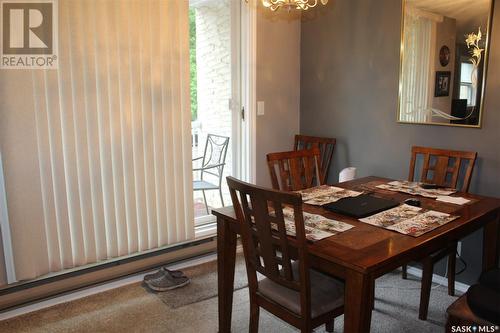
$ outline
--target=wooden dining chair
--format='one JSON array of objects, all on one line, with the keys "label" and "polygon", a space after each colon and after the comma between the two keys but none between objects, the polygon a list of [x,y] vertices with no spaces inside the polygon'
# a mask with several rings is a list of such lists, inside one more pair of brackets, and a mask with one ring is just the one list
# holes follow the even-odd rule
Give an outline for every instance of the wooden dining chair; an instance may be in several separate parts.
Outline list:
[{"label": "wooden dining chair", "polygon": [[312,149],[273,153],[267,154],[267,161],[272,183],[273,189],[287,191],[296,191],[324,184],[321,179],[319,168],[320,152],[319,147],[313,147]]},{"label": "wooden dining chair", "polygon": [[[476,152],[468,152],[447,150],[414,146],[412,149],[412,153],[408,180],[414,182],[419,156],[422,164],[419,181],[457,189],[463,192],[468,192],[477,154]],[[456,262],[457,240],[453,240],[446,248],[431,255],[425,258],[421,261],[422,267],[422,274],[421,291],[419,313],[419,319],[426,320],[427,316],[432,283],[433,269],[436,262],[447,256],[448,256],[448,294],[452,296],[455,294],[455,268]],[[403,279],[407,279],[407,265],[403,265],[402,270]]]},{"label": "wooden dining chair", "polygon": [[320,150],[319,166],[321,178],[322,183],[326,183],[331,162],[336,143],[336,138],[329,138],[310,136],[296,134],[295,137],[294,146],[294,150],[310,149],[317,146]]},{"label": "wooden dining chair", "polygon": [[[343,313],[344,297],[344,283],[332,277],[309,268],[308,249],[305,232],[302,207],[302,200],[300,194],[271,190],[246,183],[231,177],[226,177],[237,219],[241,226],[242,241],[249,285],[250,299],[250,332],[258,332],[259,312],[261,307],[304,332],[311,332],[316,327],[325,324],[327,332],[333,332],[335,318]],[[285,204],[294,210],[294,224],[296,232],[294,237],[287,236],[283,210]],[[257,272],[265,278],[258,281]]]},{"label": "wooden dining chair", "polygon": [[[457,189],[463,192],[468,192],[472,174],[477,156],[477,152],[470,152],[447,150],[414,146],[412,149],[412,155],[408,180],[414,181],[417,162],[417,157],[422,156],[423,160],[419,181]],[[460,182],[460,177],[463,180]]]}]

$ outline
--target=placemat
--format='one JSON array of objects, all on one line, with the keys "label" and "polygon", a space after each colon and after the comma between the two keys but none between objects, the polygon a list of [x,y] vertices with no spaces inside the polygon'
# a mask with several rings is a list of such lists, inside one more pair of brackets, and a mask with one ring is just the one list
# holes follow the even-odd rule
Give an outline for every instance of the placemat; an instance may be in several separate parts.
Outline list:
[{"label": "placemat", "polygon": [[338,187],[326,185],[319,186],[300,191],[296,191],[302,195],[303,202],[307,204],[321,206],[330,203],[335,202],[343,198],[354,197],[362,194],[362,192],[358,192]]},{"label": "placemat", "polygon": [[417,207],[404,204],[399,206],[366,218],[359,219],[359,221],[401,233],[409,236],[418,237],[458,218],[458,216],[431,210],[427,210]]},{"label": "placemat", "polygon": [[[354,226],[344,222],[331,219],[329,219],[321,215],[303,212],[305,232],[306,234],[306,238],[311,241],[316,241],[347,231],[354,227]],[[287,235],[295,236],[295,230],[294,213],[292,208],[287,207],[283,209],[283,213],[285,220],[285,224],[287,232]]]},{"label": "placemat", "polygon": [[421,188],[421,183],[417,182],[403,181],[393,181],[386,184],[381,184],[376,186],[377,188],[392,191],[405,193],[413,195],[426,197],[431,198],[436,198],[442,196],[448,196],[452,194],[457,192],[456,189],[448,188],[427,189]]}]

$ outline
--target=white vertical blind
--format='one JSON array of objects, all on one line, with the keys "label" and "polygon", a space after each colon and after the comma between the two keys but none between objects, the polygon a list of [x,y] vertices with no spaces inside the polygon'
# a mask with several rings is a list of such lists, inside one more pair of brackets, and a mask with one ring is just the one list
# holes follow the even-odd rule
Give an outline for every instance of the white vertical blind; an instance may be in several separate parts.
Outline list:
[{"label": "white vertical blind", "polygon": [[402,111],[400,117],[402,121],[423,122],[429,120],[431,105],[431,89],[433,86],[432,78],[434,55],[435,34],[436,24],[434,19],[425,15],[425,12],[416,9],[410,6],[405,7],[404,29],[402,73],[401,99],[400,102]]},{"label": "white vertical blind", "polygon": [[[33,278],[44,274],[138,252],[191,239],[194,235],[192,192],[189,79],[188,0],[68,0],[59,2],[59,70],[34,70],[22,75],[11,74],[0,82],[2,86],[11,84],[7,80],[20,80],[24,98],[32,99],[32,103],[9,97],[2,114],[23,132],[33,130],[32,139],[17,140],[18,147],[29,146],[36,156],[36,165],[14,172],[8,168],[16,168],[16,162],[30,162],[23,158],[23,151],[10,149],[5,159],[7,197],[16,275],[18,280]],[[9,200],[21,200],[29,186],[16,187],[20,183],[33,183],[30,199],[23,205],[11,205]],[[17,133],[11,129],[0,137],[0,145],[7,146]],[[18,111],[32,118],[26,125],[16,121]],[[39,213],[26,216],[22,211],[30,202],[36,204],[29,207]]]}]

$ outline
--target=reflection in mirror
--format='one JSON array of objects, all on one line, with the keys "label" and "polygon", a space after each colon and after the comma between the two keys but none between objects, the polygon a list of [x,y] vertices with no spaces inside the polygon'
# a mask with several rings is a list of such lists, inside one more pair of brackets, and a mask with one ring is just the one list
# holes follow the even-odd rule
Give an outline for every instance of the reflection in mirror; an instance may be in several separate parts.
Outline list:
[{"label": "reflection in mirror", "polygon": [[490,21],[492,14],[492,0],[405,0],[404,7],[401,48],[401,68],[399,90],[399,109],[398,118],[399,122],[480,127],[482,106],[486,76],[487,53]]}]

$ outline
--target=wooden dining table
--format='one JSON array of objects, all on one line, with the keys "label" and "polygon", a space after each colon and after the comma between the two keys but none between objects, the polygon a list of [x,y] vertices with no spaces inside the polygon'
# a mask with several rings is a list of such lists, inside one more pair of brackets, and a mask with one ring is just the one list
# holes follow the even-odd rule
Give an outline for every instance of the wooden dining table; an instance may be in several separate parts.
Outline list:
[{"label": "wooden dining table", "polygon": [[[463,193],[453,194],[472,200],[463,206],[441,202],[431,198],[417,197],[402,193],[379,189],[377,185],[386,183],[392,180],[376,177],[366,177],[334,185],[347,189],[368,192],[377,197],[392,199],[402,203],[409,198],[416,198],[420,200],[422,208],[458,215],[458,219],[441,226],[418,237],[413,237],[358,221],[353,218],[328,211],[320,207],[304,204],[304,211],[351,224],[354,228],[339,234],[309,244],[308,248],[311,267],[344,280],[345,284],[344,332],[370,332],[371,317],[374,285],[377,278],[396,269],[401,266],[415,260],[419,260],[446,247],[450,242],[458,240],[483,227],[483,244],[482,267],[483,271],[494,267],[498,264],[500,229],[500,199]],[[231,332],[231,322],[237,236],[241,231],[232,206],[212,210],[217,219],[218,310],[219,332]]]}]

